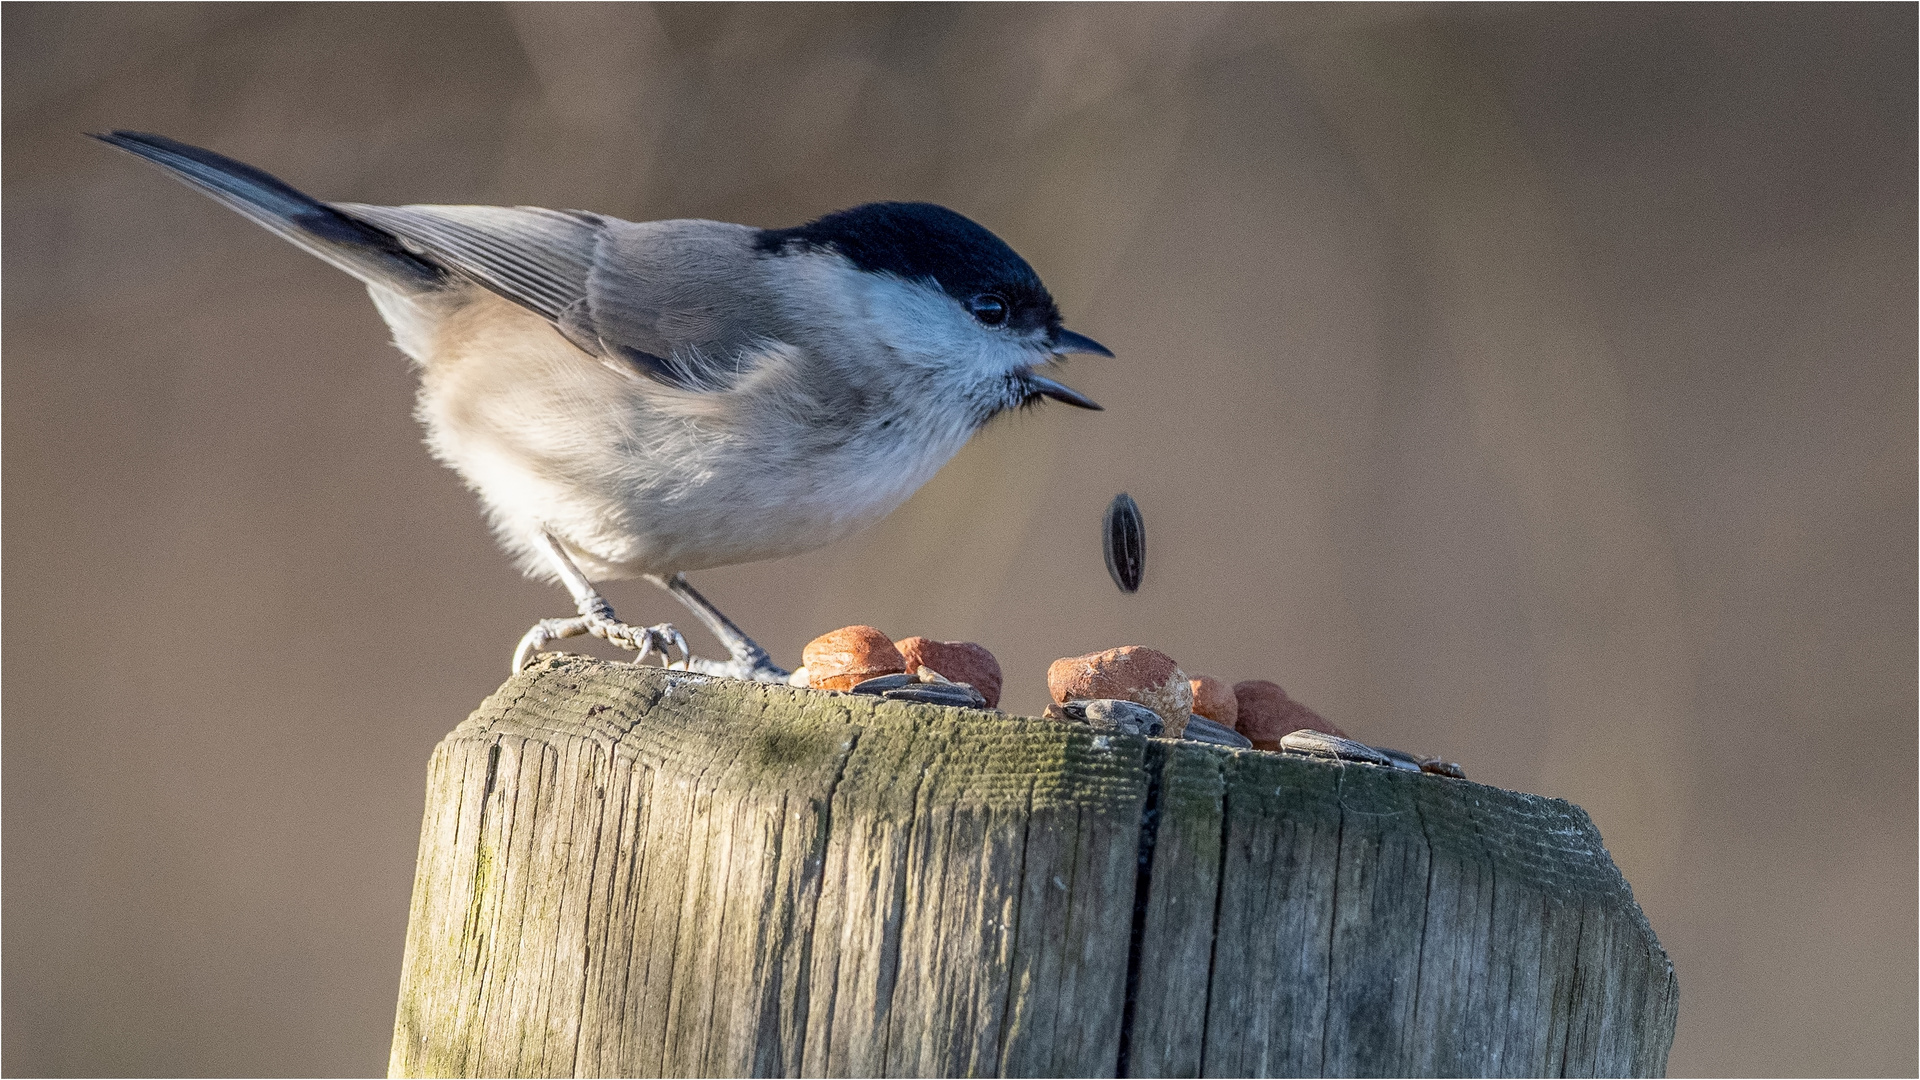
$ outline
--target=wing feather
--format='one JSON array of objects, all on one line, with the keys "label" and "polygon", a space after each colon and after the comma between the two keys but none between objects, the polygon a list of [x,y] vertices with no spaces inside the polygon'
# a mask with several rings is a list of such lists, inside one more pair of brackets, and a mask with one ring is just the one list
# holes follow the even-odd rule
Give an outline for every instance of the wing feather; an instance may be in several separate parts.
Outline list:
[{"label": "wing feather", "polygon": [[728,387],[778,335],[772,330],[779,314],[743,279],[759,261],[751,248],[752,229],[703,221],[632,223],[576,211],[480,206],[377,206],[341,202],[335,209],[396,235],[406,247],[541,315],[584,351],[601,358],[619,360],[652,379],[684,390],[703,391]]},{"label": "wing feather", "polygon": [[341,202],[335,208],[397,235],[405,245],[553,321],[569,304],[584,297],[601,226],[597,216],[529,207],[453,206],[414,206],[388,207]]}]

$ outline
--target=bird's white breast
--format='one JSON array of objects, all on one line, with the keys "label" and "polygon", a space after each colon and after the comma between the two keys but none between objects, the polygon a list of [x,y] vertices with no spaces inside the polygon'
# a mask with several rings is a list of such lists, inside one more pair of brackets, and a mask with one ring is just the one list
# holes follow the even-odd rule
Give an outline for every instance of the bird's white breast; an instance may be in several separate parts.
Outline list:
[{"label": "bird's white breast", "polygon": [[374,293],[400,347],[420,363],[421,385],[416,412],[435,456],[456,470],[478,494],[500,539],[530,574],[549,575],[530,543],[543,527],[563,539],[591,578],[663,574],[796,554],[831,542],[891,511],[959,450],[974,431],[975,419],[908,385],[890,386],[882,374],[860,388],[860,408],[843,399],[846,387],[807,378],[806,359],[792,346],[775,346],[737,386],[723,391],[681,392],[587,355],[535,314],[474,288],[424,307]]}]

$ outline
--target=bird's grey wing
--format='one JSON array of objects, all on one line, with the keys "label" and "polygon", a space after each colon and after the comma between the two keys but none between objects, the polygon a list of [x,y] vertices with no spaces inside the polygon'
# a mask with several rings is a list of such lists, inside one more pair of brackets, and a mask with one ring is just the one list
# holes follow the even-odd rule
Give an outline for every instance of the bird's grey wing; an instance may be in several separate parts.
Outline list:
[{"label": "bird's grey wing", "polygon": [[590,337],[618,355],[640,348],[665,367],[649,374],[686,389],[715,390],[731,386],[780,340],[778,313],[759,281],[765,262],[753,251],[753,230],[744,226],[695,220],[636,223],[608,219],[603,230],[583,300],[561,318],[561,329],[576,340]]},{"label": "bird's grey wing", "polygon": [[740,275],[753,269],[749,228],[710,222],[684,221],[637,224],[577,211],[481,206],[377,206],[343,203],[334,208],[395,234],[408,248],[541,315],[584,351],[683,390],[723,389],[749,366],[760,335],[751,332],[752,313],[740,302],[751,295]]},{"label": "bird's grey wing", "polygon": [[601,225],[594,215],[542,209],[483,206],[379,206],[338,202],[333,208],[394,234],[404,246],[551,320],[583,296]]}]

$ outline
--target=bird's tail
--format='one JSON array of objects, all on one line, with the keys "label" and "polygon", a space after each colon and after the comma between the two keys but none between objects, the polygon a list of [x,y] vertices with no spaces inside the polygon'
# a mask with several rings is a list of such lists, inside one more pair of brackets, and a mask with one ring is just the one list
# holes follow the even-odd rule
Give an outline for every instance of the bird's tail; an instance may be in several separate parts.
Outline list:
[{"label": "bird's tail", "polygon": [[437,290],[448,282],[448,272],[427,259],[408,251],[394,235],[346,214],[299,191],[266,172],[208,150],[150,133],[116,131],[92,136],[160,166],[179,179],[276,234],[367,283],[407,293]]}]

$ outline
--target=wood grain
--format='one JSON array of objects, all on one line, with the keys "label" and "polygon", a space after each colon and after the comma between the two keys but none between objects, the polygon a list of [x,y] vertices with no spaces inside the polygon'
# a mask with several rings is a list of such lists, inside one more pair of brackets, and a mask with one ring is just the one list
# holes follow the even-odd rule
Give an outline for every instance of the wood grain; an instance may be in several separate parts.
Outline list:
[{"label": "wood grain", "polygon": [[764,686],[551,654],[508,682],[437,748],[432,763],[390,1070],[398,1075],[1423,1075],[1656,1075],[1663,1071],[1677,997],[1671,967],[1584,813],[1569,804],[1436,777],[1119,735],[1051,721]]}]

